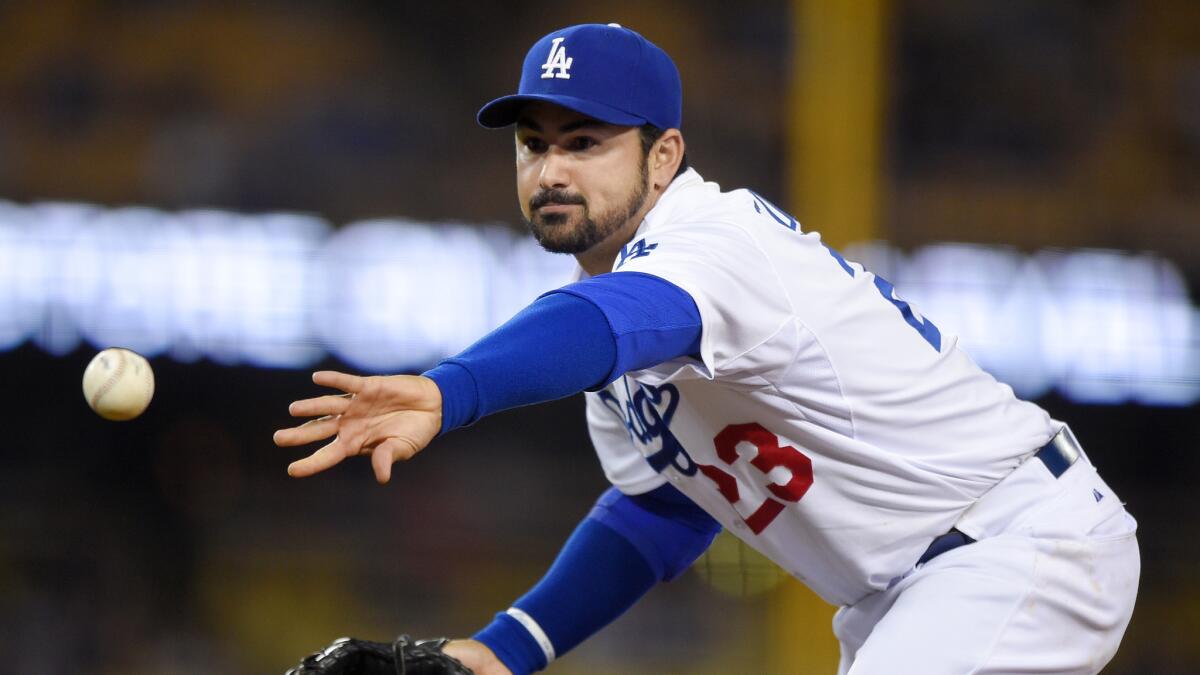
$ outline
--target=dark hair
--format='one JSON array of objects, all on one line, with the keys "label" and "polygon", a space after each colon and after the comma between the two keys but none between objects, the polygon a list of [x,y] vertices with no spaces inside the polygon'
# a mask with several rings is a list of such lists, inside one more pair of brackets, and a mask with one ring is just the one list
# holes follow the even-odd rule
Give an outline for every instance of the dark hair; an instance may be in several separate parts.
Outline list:
[{"label": "dark hair", "polygon": [[[648,123],[639,127],[639,133],[644,156],[648,155],[655,142],[665,133],[665,129],[661,129],[652,124]],[[686,151],[673,178],[677,177],[688,169],[688,161]]]}]

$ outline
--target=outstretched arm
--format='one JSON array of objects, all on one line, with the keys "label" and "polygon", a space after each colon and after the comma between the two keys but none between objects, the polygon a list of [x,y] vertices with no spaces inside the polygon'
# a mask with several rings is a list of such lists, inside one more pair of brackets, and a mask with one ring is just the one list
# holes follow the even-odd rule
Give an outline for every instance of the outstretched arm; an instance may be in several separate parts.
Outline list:
[{"label": "outstretched arm", "polygon": [[543,579],[471,640],[451,642],[445,650],[482,672],[500,672],[496,659],[515,675],[537,672],[621,615],[658,582],[670,580],[682,573],[710,544],[721,528],[717,522],[672,486],[665,485],[643,495],[627,496],[612,488],[601,497],[592,511],[574,532]]},{"label": "outstretched arm", "polygon": [[513,407],[552,400],[609,383],[627,371],[647,367],[698,351],[702,323],[695,303],[687,293],[663,279],[642,273],[618,273],[598,276],[545,295],[477,343],[422,376],[361,377],[325,371],[314,374],[314,383],[343,390],[344,395],[329,395],[293,402],[288,411],[295,417],[319,417],[302,425],[276,432],[275,444],[285,447],[304,445],[334,437],[332,442],[288,467],[291,475],[302,478],[330,468],[349,456],[370,454],[377,481],[388,482],[392,463],[414,456],[437,435],[471,423],[488,414]]}]

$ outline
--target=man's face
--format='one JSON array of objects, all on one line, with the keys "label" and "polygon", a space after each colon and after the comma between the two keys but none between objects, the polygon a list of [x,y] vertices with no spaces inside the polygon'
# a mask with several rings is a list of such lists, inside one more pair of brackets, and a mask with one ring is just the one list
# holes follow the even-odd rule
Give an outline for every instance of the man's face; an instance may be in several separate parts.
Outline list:
[{"label": "man's face", "polygon": [[648,192],[647,164],[637,128],[607,124],[556,105],[537,102],[526,106],[518,120],[516,131],[516,155],[518,196],[522,211],[537,241],[548,251],[573,254],[587,251],[614,234],[641,210]]}]

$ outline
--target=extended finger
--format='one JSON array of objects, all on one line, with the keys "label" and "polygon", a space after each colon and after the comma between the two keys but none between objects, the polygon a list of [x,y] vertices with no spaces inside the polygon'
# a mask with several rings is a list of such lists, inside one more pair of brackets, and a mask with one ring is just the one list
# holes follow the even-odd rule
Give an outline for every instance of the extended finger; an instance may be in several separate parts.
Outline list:
[{"label": "extended finger", "polygon": [[342,395],[328,395],[307,399],[298,400],[289,405],[289,414],[295,417],[305,417],[339,415],[345,412],[350,405],[353,394],[344,394]]},{"label": "extended finger", "polygon": [[364,385],[365,381],[363,377],[335,371],[318,371],[313,374],[313,382],[318,385],[340,389],[343,391],[351,393],[357,393],[361,391]]},{"label": "extended finger", "polygon": [[324,446],[309,456],[291,463],[288,467],[288,475],[297,478],[302,478],[318,473],[334,466],[342,461],[347,456],[336,440]]},{"label": "extended finger", "polygon": [[322,417],[291,428],[283,429],[276,431],[273,436],[274,443],[280,447],[287,447],[303,445],[327,438],[338,431],[338,417]]}]

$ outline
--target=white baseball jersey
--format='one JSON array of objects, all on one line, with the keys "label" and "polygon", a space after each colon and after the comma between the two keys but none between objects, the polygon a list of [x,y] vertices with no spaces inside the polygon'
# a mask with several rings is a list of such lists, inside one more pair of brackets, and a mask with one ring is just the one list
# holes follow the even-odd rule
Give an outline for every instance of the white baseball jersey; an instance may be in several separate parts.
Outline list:
[{"label": "white baseball jersey", "polygon": [[591,436],[609,480],[626,494],[639,494],[669,481],[736,535],[786,569],[830,603],[848,605],[891,584],[908,571],[932,540],[956,524],[966,508],[1050,439],[1062,426],[1035,405],[1019,400],[958,348],[955,336],[945,334],[897,296],[890,284],[824,246],[818,234],[803,232],[793,218],[749,190],[722,191],[690,169],[673,181],[614,264],[613,272],[642,272],[666,279],[692,295],[704,323],[699,354],[627,374],[599,392],[587,394]]}]

